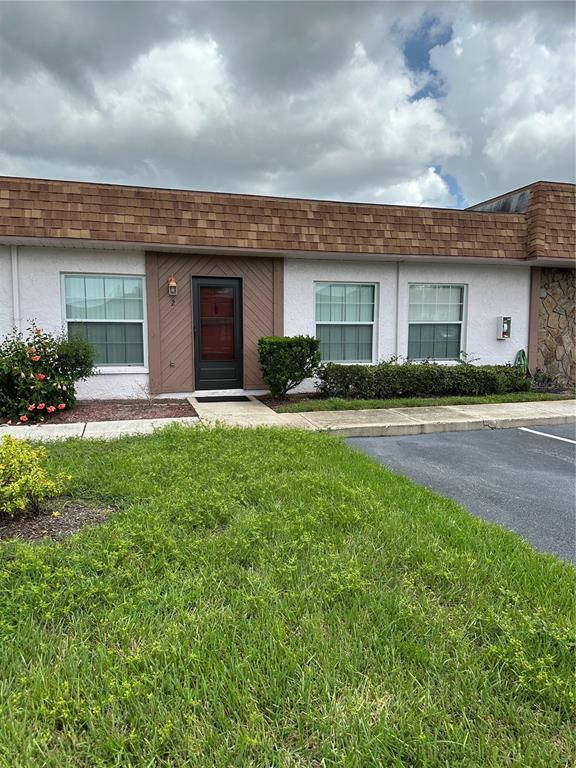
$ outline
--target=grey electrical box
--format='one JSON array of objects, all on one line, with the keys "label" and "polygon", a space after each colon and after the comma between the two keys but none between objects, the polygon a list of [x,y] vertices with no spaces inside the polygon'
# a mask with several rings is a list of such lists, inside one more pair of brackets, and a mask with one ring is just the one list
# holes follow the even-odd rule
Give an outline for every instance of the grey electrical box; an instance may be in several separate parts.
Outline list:
[{"label": "grey electrical box", "polygon": [[511,317],[503,316],[497,316],[497,339],[502,340],[511,339]]}]

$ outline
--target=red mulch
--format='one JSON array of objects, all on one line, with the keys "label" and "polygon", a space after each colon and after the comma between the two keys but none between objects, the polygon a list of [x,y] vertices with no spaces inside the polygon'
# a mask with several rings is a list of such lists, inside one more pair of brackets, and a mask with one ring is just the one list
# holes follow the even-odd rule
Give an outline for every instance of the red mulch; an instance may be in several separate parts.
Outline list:
[{"label": "red mulch", "polygon": [[273,398],[271,394],[258,395],[255,397],[269,407],[274,410],[279,406],[303,401],[304,400],[321,399],[321,395],[317,393],[302,393],[300,394],[287,394],[284,398],[278,399]]},{"label": "red mulch", "polygon": [[[167,399],[159,400],[136,399],[132,400],[94,400],[78,401],[73,409],[67,411],[57,412],[46,418],[46,423],[71,423],[91,421],[107,421],[158,418],[192,417],[197,415],[194,409],[186,399]],[[0,423],[7,423],[4,419]]]}]

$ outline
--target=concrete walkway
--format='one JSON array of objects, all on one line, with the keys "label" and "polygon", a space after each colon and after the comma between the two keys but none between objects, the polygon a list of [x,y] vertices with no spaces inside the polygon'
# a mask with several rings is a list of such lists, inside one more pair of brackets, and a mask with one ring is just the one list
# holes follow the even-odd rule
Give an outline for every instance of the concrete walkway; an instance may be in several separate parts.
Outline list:
[{"label": "concrete walkway", "polygon": [[111,421],[68,424],[46,424],[27,426],[0,426],[0,434],[11,434],[17,437],[40,441],[46,441],[74,437],[86,439],[109,439],[122,436],[148,434],[167,425],[176,423],[191,426],[200,424],[242,427],[282,427],[327,432],[349,437],[368,437],[414,435],[427,433],[493,429],[540,425],[558,425],[576,422],[576,400],[568,400],[497,404],[338,411],[324,411],[288,414],[278,414],[253,397],[243,402],[199,403],[193,396],[189,398],[199,417],[189,417],[141,420]]},{"label": "concrete walkway", "polygon": [[363,437],[393,435],[406,435],[437,432],[506,428],[542,424],[556,425],[576,421],[576,400],[496,404],[337,411],[325,411],[285,414],[276,413],[255,398],[242,402],[214,403],[198,403],[195,398],[188,398],[202,420],[207,423],[247,427],[268,426],[289,427],[328,432],[342,435]]},{"label": "concrete walkway", "polygon": [[166,418],[110,421],[67,423],[62,424],[52,423],[23,426],[8,426],[0,425],[0,438],[6,433],[18,438],[42,442],[69,438],[98,439],[110,439],[123,436],[150,434],[156,430],[175,423],[190,425],[198,424],[200,420],[196,417],[180,417],[176,418]]},{"label": "concrete walkway", "polygon": [[234,402],[200,402],[194,397],[189,397],[188,400],[202,421],[208,424],[224,424],[229,426],[250,427],[268,426],[297,428],[304,429],[318,429],[307,418],[309,414],[278,414],[255,397],[248,395],[249,400]]},{"label": "concrete walkway", "polygon": [[516,403],[425,407],[306,413],[306,417],[316,428],[345,436],[365,437],[411,435],[427,433],[509,428],[538,425],[556,425],[576,422],[576,401],[572,400]]}]

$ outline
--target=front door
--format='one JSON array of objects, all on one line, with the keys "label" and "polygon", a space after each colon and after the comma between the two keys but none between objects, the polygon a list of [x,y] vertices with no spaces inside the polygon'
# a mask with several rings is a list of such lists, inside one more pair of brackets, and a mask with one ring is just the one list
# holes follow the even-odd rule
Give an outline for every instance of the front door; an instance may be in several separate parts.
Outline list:
[{"label": "front door", "polygon": [[193,279],[195,378],[196,390],[234,389],[243,387],[242,293],[241,279],[233,278],[209,278],[199,277]]}]

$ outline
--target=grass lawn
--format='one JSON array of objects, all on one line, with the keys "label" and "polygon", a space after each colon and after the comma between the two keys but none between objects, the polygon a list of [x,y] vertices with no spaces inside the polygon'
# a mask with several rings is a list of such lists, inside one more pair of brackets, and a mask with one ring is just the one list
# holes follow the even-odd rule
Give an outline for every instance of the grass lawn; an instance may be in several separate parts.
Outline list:
[{"label": "grass lawn", "polygon": [[386,470],[328,435],[295,431],[168,428],[159,434],[110,442],[74,441],[49,446],[51,466],[74,475],[72,494],[117,507],[107,523],[58,544],[4,543],[0,548],[0,767],[28,768],[203,766],[281,768],[544,767],[575,765],[573,618],[576,577],[571,566],[538,553],[516,536],[469,516],[461,507]]},{"label": "grass lawn", "polygon": [[384,409],[389,408],[452,405],[483,404],[490,403],[508,403],[573,399],[573,395],[554,394],[535,392],[520,392],[497,395],[474,396],[452,396],[411,398],[369,399],[348,400],[339,398],[334,398],[302,400],[277,406],[275,410],[280,413],[287,413],[338,410]]}]

